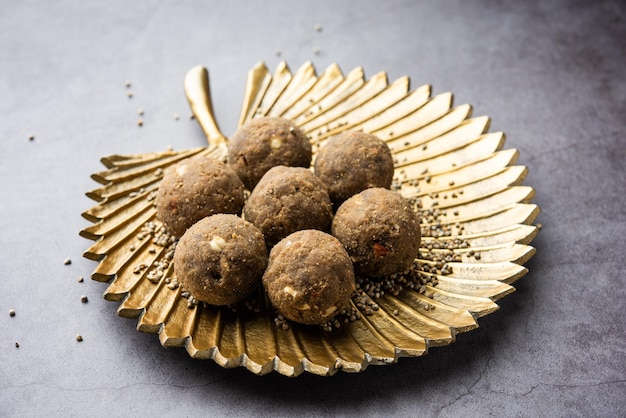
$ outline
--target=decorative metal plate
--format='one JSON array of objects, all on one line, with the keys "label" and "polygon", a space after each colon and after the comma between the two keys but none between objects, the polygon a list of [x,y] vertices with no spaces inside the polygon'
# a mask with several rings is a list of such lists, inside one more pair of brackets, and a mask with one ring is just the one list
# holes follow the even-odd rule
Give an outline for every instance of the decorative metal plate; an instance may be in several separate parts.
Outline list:
[{"label": "decorative metal plate", "polygon": [[176,280],[171,262],[172,246],[155,215],[154,198],[165,168],[195,154],[208,154],[224,160],[227,140],[218,128],[212,114],[207,71],[202,66],[191,69],[185,79],[185,91],[194,114],[208,138],[209,147],[123,156],[114,155],[101,159],[107,170],[91,175],[102,186],[86,194],[99,203],[82,215],[93,223],[79,234],[96,242],[83,255],[99,262],[92,276],[96,281],[111,282],[104,294],[105,299],[120,302],[118,315],[139,319],[138,330],[158,334],[164,347],[185,347],[193,358],[212,359],[225,368],[242,366],[259,375],[274,371],[293,377],[306,371],[319,375],[331,375],[338,371],[361,372],[370,364],[394,364],[399,357],[424,355],[430,347],[453,343],[456,334],[477,328],[477,319],[498,309],[497,301],[515,290],[510,285],[528,272],[523,264],[536,252],[529,244],[538,231],[532,224],[540,210],[532,202],[533,188],[522,185],[528,169],[515,164],[517,150],[504,148],[504,133],[488,132],[489,117],[471,117],[471,105],[453,106],[451,92],[431,97],[428,84],[409,91],[408,76],[389,84],[383,71],[366,80],[360,67],[344,75],[335,63],[318,75],[312,63],[306,63],[292,74],[283,61],[272,75],[262,62],[249,71],[239,125],[258,115],[280,116],[295,121],[312,140],[314,152],[331,136],[347,129],[371,132],[388,142],[396,162],[394,186],[402,195],[413,199],[421,216],[423,237],[418,264],[427,284],[376,298],[379,309],[329,333],[318,327],[292,325],[287,331],[275,326],[273,310],[265,304],[258,312],[189,304]]}]

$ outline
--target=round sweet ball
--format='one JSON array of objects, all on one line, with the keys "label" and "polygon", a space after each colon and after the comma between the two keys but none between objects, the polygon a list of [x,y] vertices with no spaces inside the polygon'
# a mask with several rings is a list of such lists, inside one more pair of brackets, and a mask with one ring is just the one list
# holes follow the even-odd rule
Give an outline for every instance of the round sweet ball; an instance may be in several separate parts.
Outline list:
[{"label": "round sweet ball", "polygon": [[246,201],[243,210],[244,217],[262,231],[269,248],[285,237],[294,232],[306,229],[315,229],[325,231],[330,231],[333,213],[331,203],[325,186],[321,181],[310,169],[299,167],[276,166],[270,169],[261,179]]},{"label": "round sweet ball", "polygon": [[392,155],[388,146],[385,142],[374,135],[358,131],[347,131],[332,138],[321,148],[314,162],[314,172],[328,187],[331,200],[336,208],[348,198],[365,189],[375,187],[390,188],[394,172],[394,165]]},{"label": "round sweet ball", "polygon": [[404,273],[411,267],[418,254],[421,239],[419,218],[407,200],[398,193],[382,188],[370,188],[359,193],[344,202],[337,210],[332,225],[332,234],[341,241],[353,261],[356,275],[375,278],[387,276],[396,273]]},{"label": "round sweet ball", "polygon": [[182,161],[166,171],[159,187],[156,199],[157,218],[164,224],[167,230],[178,238],[182,236],[188,228],[204,217],[219,213],[240,214],[244,204],[244,186],[235,173],[222,162],[214,158],[206,156],[196,156]]},{"label": "round sweet ball", "polygon": [[214,305],[229,305],[242,301],[261,285],[261,279],[268,262],[268,255],[262,234],[258,229],[238,216],[230,214],[218,214],[203,219],[190,227],[180,239],[174,253],[174,269],[177,279],[183,288],[199,301]]},{"label": "round sweet ball", "polygon": [[352,263],[341,243],[329,234],[316,230],[306,230],[296,232],[283,239],[271,250],[269,264],[263,276],[263,285],[272,304],[281,314],[291,321],[311,325],[325,323],[346,307],[355,288],[355,281]]},{"label": "round sweet ball", "polygon": [[228,164],[237,174],[247,188],[251,191],[261,178],[270,168],[279,165],[298,167],[309,167],[312,159],[312,150],[310,142],[304,133],[293,123],[287,119],[270,117],[261,117],[252,119],[237,130],[230,140],[227,157]]}]

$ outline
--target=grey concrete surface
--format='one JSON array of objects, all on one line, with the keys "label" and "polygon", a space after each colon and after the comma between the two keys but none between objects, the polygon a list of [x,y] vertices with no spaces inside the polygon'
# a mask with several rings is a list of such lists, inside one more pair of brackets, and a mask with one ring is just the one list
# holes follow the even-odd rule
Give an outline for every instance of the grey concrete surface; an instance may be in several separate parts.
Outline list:
[{"label": "grey concrete surface", "polygon": [[[621,0],[593,1],[323,1],[35,1],[0,1],[0,416],[427,416],[602,416],[626,416],[626,329],[623,255],[626,247],[626,4]],[[507,147],[520,150],[519,163],[530,168],[526,183],[535,188],[543,228],[533,243],[538,252],[527,265],[531,272],[516,284],[517,291],[503,300],[499,311],[481,320],[479,329],[459,336],[454,345],[432,349],[426,357],[402,360],[394,366],[373,366],[359,374],[340,373],[330,378],[304,375],[292,380],[276,374],[258,377],[243,369],[224,370],[210,361],[195,361],[181,349],[163,349],[156,336],[135,331],[136,322],[116,316],[117,305],[100,298],[106,286],[88,279],[96,263],[80,257],[90,242],[77,235],[88,223],[79,215],[93,204],[83,193],[98,186],[88,176],[101,168],[101,156],[195,147],[205,143],[199,127],[192,120],[181,85],[185,72],[197,63],[209,67],[215,110],[220,127],[228,135],[235,130],[248,69],[263,59],[272,70],[282,58],[294,69],[310,59],[319,70],[336,61],[345,72],[362,65],[368,77],[384,69],[392,80],[408,74],[414,87],[428,82],[436,93],[453,91],[456,104],[472,103],[475,115],[490,115],[493,130],[507,133]],[[145,109],[143,128],[136,125],[138,108]],[[128,99],[124,81],[132,81],[133,99]],[[90,297],[87,305],[80,302],[81,294]]]}]

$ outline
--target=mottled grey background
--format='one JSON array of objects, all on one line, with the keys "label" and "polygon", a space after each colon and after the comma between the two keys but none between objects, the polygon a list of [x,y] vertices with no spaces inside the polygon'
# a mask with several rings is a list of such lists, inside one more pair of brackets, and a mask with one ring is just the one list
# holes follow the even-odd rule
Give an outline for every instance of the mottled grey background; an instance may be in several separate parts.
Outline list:
[{"label": "mottled grey background", "polygon": [[[626,4],[622,1],[302,1],[247,2],[243,1],[1,1],[0,13],[0,416],[389,416],[626,416],[626,369],[624,255],[626,244],[626,139]],[[481,320],[479,329],[459,336],[455,345],[433,349],[424,358],[402,359],[396,366],[373,366],[359,374],[339,373],[330,379],[307,375],[292,380],[276,374],[258,377],[243,369],[224,370],[210,361],[193,361],[183,349],[163,349],[155,335],[136,332],[136,322],[115,315],[116,304],[101,299],[105,285],[86,279],[97,264],[80,256],[90,243],[77,235],[88,223],[79,215],[93,204],[83,193],[98,186],[88,175],[101,169],[100,156],[188,148],[205,144],[200,128],[191,120],[181,84],[187,70],[198,63],[209,67],[215,111],[221,128],[228,136],[236,127],[248,69],[263,59],[271,70],[284,58],[294,70],[310,59],[320,71],[334,61],[346,72],[361,65],[368,77],[384,69],[392,80],[409,74],[413,87],[429,82],[435,94],[452,90],[456,104],[472,103],[475,115],[490,115],[493,130],[507,133],[507,147],[520,150],[519,163],[530,168],[526,184],[535,187],[543,229],[533,242],[538,254],[527,264],[531,272],[516,284],[517,292],[501,301],[501,310]],[[137,108],[145,108],[144,127],[136,127]],[[126,98],[125,80],[132,81],[133,99]],[[79,303],[82,293],[90,296],[89,304]]]}]

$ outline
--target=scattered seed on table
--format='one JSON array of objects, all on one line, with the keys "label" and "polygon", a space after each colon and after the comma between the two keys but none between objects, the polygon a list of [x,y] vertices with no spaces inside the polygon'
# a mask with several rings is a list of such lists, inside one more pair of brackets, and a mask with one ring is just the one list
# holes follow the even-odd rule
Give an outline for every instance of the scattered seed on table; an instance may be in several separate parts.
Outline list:
[{"label": "scattered seed on table", "polygon": [[79,276],[77,281],[80,283],[82,283],[84,280],[83,276]]},{"label": "scattered seed on table", "polygon": [[10,317],[14,317],[16,314],[15,310],[14,309],[10,309],[9,312]]},{"label": "scattered seed on table", "polygon": [[88,301],[88,297],[86,295],[82,295],[84,296],[81,296],[81,302],[83,303],[87,303]]},{"label": "scattered seed on table", "polygon": [[127,94],[128,98],[132,98],[133,96],[133,94],[130,90]]},{"label": "scattered seed on table", "polygon": [[18,342],[15,342],[15,347],[17,348],[21,347],[20,346]]},{"label": "scattered seed on table", "polygon": [[31,141],[34,141],[35,137],[35,135],[31,135],[33,134],[29,135],[28,139]]},{"label": "scattered seed on table", "polygon": [[275,53],[276,56],[279,57],[281,56],[282,52],[281,50],[276,50]]},{"label": "scattered seed on table", "polygon": [[140,107],[137,111],[137,112],[139,115],[143,115],[144,114],[144,110],[141,108]]},{"label": "scattered seed on table", "polygon": [[321,24],[320,23],[316,23],[314,26],[314,28],[317,32],[321,32],[322,30],[323,29]]},{"label": "scattered seed on table", "polygon": [[194,120],[195,119],[195,115],[192,114],[189,116],[190,120]]},{"label": "scattered seed on table", "polygon": [[68,258],[64,260],[64,265],[69,265],[71,264],[71,260],[72,259]]},{"label": "scattered seed on table", "polygon": [[131,87],[131,82],[129,81],[125,81],[125,87],[127,88]]},{"label": "scattered seed on table", "polygon": [[75,336],[77,342],[82,342],[83,340],[83,339],[82,335],[78,334],[77,333],[76,338]]},{"label": "scattered seed on table", "polygon": [[320,51],[320,48],[319,47],[315,47],[313,48],[313,52],[315,55],[319,55]]},{"label": "scattered seed on table", "polygon": [[178,113],[174,113],[173,116],[174,120],[179,120],[179,115]]},{"label": "scattered seed on table", "polygon": [[137,124],[139,127],[143,126],[143,121],[141,118],[137,120]]}]

